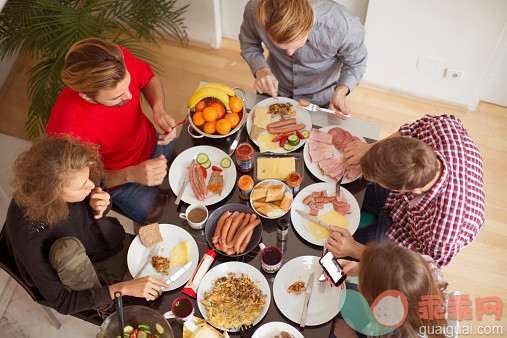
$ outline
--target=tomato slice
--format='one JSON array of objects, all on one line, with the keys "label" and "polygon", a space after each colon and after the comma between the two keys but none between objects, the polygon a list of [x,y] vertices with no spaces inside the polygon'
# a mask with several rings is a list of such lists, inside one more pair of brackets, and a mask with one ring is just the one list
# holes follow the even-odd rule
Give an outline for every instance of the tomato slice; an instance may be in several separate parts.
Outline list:
[{"label": "tomato slice", "polygon": [[212,167],[212,171],[217,171],[221,172],[224,171],[220,168],[214,165]]},{"label": "tomato slice", "polygon": [[207,178],[207,171],[204,167],[200,166],[199,166],[204,177],[205,178]]}]

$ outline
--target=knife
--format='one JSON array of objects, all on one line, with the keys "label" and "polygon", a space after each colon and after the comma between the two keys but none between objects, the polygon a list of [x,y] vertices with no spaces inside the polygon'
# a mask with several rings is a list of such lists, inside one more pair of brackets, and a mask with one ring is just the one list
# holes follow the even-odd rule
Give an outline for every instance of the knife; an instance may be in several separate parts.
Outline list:
[{"label": "knife", "polygon": [[329,224],[327,224],[323,222],[316,217],[309,214],[301,210],[297,209],[296,208],[296,212],[305,218],[318,224],[322,226],[331,231]]},{"label": "knife", "polygon": [[315,272],[312,272],[308,280],[305,293],[305,297],[301,320],[300,323],[300,327],[303,328],[305,327],[306,319],[310,297],[311,296],[314,279]]},{"label": "knife", "polygon": [[343,171],[342,175],[340,179],[336,184],[336,192],[335,190],[336,197],[337,199],[340,195],[340,192],[341,184],[347,170],[346,167]]},{"label": "knife", "polygon": [[177,271],[170,277],[163,280],[165,283],[169,284],[175,281],[185,273],[191,265],[192,262],[190,261],[187,263],[181,268]]},{"label": "knife", "polygon": [[[184,181],[178,192],[177,199],[176,197],[175,204],[178,205],[179,205],[183,193],[187,184],[188,184],[189,180],[189,176],[190,168],[187,171]],[[193,159],[189,167],[195,163],[195,159]]]}]

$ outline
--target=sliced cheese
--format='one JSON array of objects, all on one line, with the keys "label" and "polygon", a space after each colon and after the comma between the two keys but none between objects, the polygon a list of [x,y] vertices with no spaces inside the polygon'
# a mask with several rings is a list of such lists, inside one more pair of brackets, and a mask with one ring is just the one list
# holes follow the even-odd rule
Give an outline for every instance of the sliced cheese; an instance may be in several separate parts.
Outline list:
[{"label": "sliced cheese", "polygon": [[170,264],[173,268],[174,267],[182,266],[189,262],[189,242],[185,241],[178,243],[178,245],[172,250],[170,257]]},{"label": "sliced cheese", "polygon": [[295,171],[295,157],[281,157],[273,158],[259,157],[257,160],[257,177],[259,180],[272,179],[285,180],[287,176],[290,172]]},{"label": "sliced cheese", "polygon": [[272,142],[273,138],[277,136],[278,135],[270,134],[262,134],[264,135],[260,135],[257,139],[258,145],[262,154],[262,152],[272,151],[277,150],[282,148],[278,146],[278,142]]},{"label": "sliced cheese", "polygon": [[[347,218],[334,210],[329,212],[318,217],[319,220],[325,223],[344,228],[349,228],[350,224]],[[319,240],[327,238],[330,236],[330,231],[324,227],[312,221],[308,221],[307,223],[310,230],[314,236],[316,240]]]},{"label": "sliced cheese", "polygon": [[269,113],[268,115],[268,110],[267,108],[259,107],[255,107],[255,111],[254,124],[255,125],[261,128],[266,129],[268,124],[270,124],[271,119],[271,115]]}]

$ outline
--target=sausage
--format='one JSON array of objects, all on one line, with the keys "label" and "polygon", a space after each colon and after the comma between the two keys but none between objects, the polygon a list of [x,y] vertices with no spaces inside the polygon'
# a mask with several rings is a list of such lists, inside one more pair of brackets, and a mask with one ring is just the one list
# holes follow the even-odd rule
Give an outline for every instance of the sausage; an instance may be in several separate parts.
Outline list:
[{"label": "sausage", "polygon": [[324,199],[324,203],[328,203],[335,202],[336,200],[336,196],[328,196],[330,197],[325,197]]},{"label": "sausage", "polygon": [[239,226],[242,222],[245,216],[245,214],[246,213],[242,212],[238,214],[238,215],[232,222],[229,230],[227,234],[227,238],[225,239],[227,243],[231,242],[232,238],[233,240],[234,235],[238,229]]},{"label": "sausage", "polygon": [[318,202],[320,203],[315,203],[316,210],[317,209],[323,209],[324,207],[324,203],[322,202]]},{"label": "sausage", "polygon": [[324,197],[317,197],[316,199],[315,197],[315,202],[318,203],[323,203],[325,199]]},{"label": "sausage", "polygon": [[260,220],[258,219],[256,219],[241,231],[241,233],[239,234],[234,242],[234,250],[237,252],[239,252],[240,247],[243,241],[247,235],[249,231],[253,229],[260,224]]},{"label": "sausage", "polygon": [[243,217],[243,221],[240,225],[237,231],[238,233],[239,231],[239,230],[243,228],[250,223],[250,220],[251,214],[245,214],[244,219]]},{"label": "sausage", "polygon": [[288,125],[295,124],[297,123],[296,118],[291,118],[289,119],[282,120],[275,122],[271,123],[267,126],[268,128],[271,127],[273,128],[286,126]]},{"label": "sausage", "polygon": [[254,229],[251,229],[248,233],[246,237],[243,241],[240,247],[238,254],[240,254],[244,252],[250,241],[253,233]]},{"label": "sausage", "polygon": [[321,197],[321,192],[312,192],[312,196],[316,198],[317,197]]},{"label": "sausage", "polygon": [[316,209],[316,204],[312,201],[308,204],[311,209]]},{"label": "sausage", "polygon": [[217,224],[212,241],[213,243],[217,243],[218,241],[218,239],[221,233],[221,231],[226,219],[231,215],[230,211],[225,211],[221,216],[218,221]]},{"label": "sausage", "polygon": [[220,250],[218,251],[222,251],[222,250],[221,246],[218,242],[214,244],[215,249]]},{"label": "sausage", "polygon": [[315,209],[311,209],[311,210],[309,214],[313,216],[317,216],[319,211]]},{"label": "sausage", "polygon": [[224,252],[228,255],[231,255],[235,253],[234,249],[231,248],[227,250]]},{"label": "sausage", "polygon": [[230,217],[228,218],[227,218],[221,231],[221,236],[220,236],[226,243],[227,235],[233,220],[236,218],[239,213],[238,211],[234,211]]},{"label": "sausage", "polygon": [[306,107],[310,105],[310,102],[306,100],[302,99],[299,100],[299,105],[303,107]]},{"label": "sausage", "polygon": [[312,200],[312,195],[308,195],[308,196],[304,198],[303,203],[304,204],[308,205]]},{"label": "sausage", "polygon": [[305,124],[298,124],[296,125],[289,125],[291,126],[277,128],[273,127],[267,127],[268,133],[272,134],[289,133],[299,130],[303,129],[306,127]]},{"label": "sausage", "polygon": [[325,198],[326,196],[327,198],[327,192],[328,191],[324,190],[321,192],[321,196]]}]

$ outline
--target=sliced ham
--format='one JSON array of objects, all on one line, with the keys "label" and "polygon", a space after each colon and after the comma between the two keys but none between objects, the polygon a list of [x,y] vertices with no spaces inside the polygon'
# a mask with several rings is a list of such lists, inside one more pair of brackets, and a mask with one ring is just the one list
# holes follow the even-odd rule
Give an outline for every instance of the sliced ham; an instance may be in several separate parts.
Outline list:
[{"label": "sliced ham", "polygon": [[361,170],[357,168],[358,169],[354,168],[355,169],[348,169],[346,175],[347,178],[352,181],[358,178],[361,173]]},{"label": "sliced ham", "polygon": [[[322,161],[328,159],[332,158],[334,155],[332,147],[328,144],[327,147],[317,147],[315,150],[315,147],[312,151],[309,147],[309,154],[311,162],[314,163]],[[321,143],[319,142],[310,142],[310,146],[313,143]]]},{"label": "sliced ham", "polygon": [[308,145],[309,149],[309,152],[322,149],[329,149],[327,148],[333,149],[332,146],[332,145],[325,143],[317,141],[309,141]]},{"label": "sliced ham", "polygon": [[318,165],[323,175],[326,175],[332,178],[333,180],[338,181],[341,177],[343,170],[342,160],[341,158],[335,159],[337,158],[331,158],[324,161],[318,163]]},{"label": "sliced ham", "polygon": [[337,202],[333,202],[333,209],[344,216],[351,213],[350,209],[350,205],[346,202],[338,201]]},{"label": "sliced ham", "polygon": [[309,139],[312,140],[329,144],[332,144],[333,142],[333,138],[330,134],[326,133],[314,128],[312,128],[310,134]]},{"label": "sliced ham", "polygon": [[351,142],[359,139],[356,137],[352,136],[349,132],[342,129],[338,127],[336,127],[329,130],[328,133],[332,138],[332,143],[335,147],[335,148],[341,152],[344,152],[345,147]]}]

